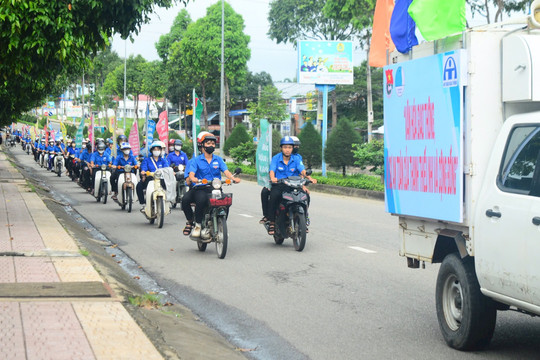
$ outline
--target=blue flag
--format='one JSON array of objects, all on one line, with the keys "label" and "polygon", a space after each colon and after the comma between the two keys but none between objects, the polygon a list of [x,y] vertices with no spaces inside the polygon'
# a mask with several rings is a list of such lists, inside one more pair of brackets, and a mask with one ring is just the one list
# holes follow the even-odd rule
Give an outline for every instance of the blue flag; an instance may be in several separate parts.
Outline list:
[{"label": "blue flag", "polygon": [[414,21],[408,13],[408,9],[413,0],[396,0],[390,23],[390,31],[391,37],[398,51],[402,53],[408,53],[412,47],[418,44],[418,41],[415,35],[415,28],[416,26]]},{"label": "blue flag", "polygon": [[156,125],[155,121],[151,120],[148,120],[147,125],[147,143],[150,147],[153,141],[153,136],[156,126]]}]

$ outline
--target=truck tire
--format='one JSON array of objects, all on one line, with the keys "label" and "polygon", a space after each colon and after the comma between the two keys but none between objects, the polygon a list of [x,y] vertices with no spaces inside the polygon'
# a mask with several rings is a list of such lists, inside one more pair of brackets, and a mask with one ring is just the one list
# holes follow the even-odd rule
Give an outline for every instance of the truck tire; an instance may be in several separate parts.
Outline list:
[{"label": "truck tire", "polygon": [[496,312],[495,303],[481,293],[479,284],[476,276],[473,259],[469,256],[463,259],[455,252],[445,257],[439,270],[436,287],[436,305],[438,322],[444,339],[449,346],[458,350],[476,350],[486,347],[492,339],[496,321]]}]

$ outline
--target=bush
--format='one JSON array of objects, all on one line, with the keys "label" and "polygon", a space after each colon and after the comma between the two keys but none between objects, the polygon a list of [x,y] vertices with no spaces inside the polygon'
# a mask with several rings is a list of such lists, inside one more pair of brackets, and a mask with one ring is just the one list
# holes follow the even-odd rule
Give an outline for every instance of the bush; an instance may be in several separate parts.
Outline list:
[{"label": "bush", "polygon": [[47,117],[42,117],[39,121],[39,128],[42,129],[44,128],[47,123]]},{"label": "bush", "polygon": [[384,174],[384,142],[381,140],[373,140],[371,143],[355,144],[354,145],[353,155],[355,159],[355,164],[360,166],[364,170],[367,166],[371,166],[369,171],[382,177]]},{"label": "bush", "polygon": [[308,168],[312,168],[316,167],[318,168],[322,161],[322,137],[317,131],[311,122],[308,122],[304,127],[298,137],[301,142],[299,152],[302,156],[303,160]]},{"label": "bush", "polygon": [[335,129],[331,132],[326,145],[325,153],[325,157],[330,166],[335,167],[342,168],[342,175],[345,176],[346,172],[346,167],[354,165],[355,161],[353,154],[353,144],[356,144],[360,142],[360,135],[356,133],[351,123],[345,119],[342,119],[337,125]]},{"label": "bush", "polygon": [[243,160],[248,161],[250,165],[254,165],[256,160],[256,153],[257,147],[254,143],[250,142],[246,142],[234,148],[230,149],[230,155],[233,159],[235,164],[242,164]]},{"label": "bush", "polygon": [[248,133],[246,127],[242,124],[237,124],[234,128],[229,138],[225,142],[223,150],[225,155],[230,156],[229,150],[234,148],[244,143],[248,142],[252,142],[252,139]]},{"label": "bush", "polygon": [[189,140],[183,140],[182,152],[183,150],[189,158],[191,159],[193,155],[193,143],[191,139],[187,139]]},{"label": "bush", "polygon": [[323,177],[320,173],[316,174],[312,174],[312,177],[316,178],[319,184],[323,184],[346,187],[362,189],[376,191],[384,191],[384,186],[381,182],[379,177],[370,175],[366,175],[362,174],[352,175],[344,177],[338,174],[334,173],[328,172],[327,177]]}]

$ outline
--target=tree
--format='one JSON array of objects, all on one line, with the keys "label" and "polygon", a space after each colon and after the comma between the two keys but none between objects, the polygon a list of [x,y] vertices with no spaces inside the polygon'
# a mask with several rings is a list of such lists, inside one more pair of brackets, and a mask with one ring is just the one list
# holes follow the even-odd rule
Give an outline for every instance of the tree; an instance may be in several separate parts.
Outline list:
[{"label": "tree", "polygon": [[229,155],[230,149],[234,148],[244,143],[249,142],[253,142],[245,127],[243,124],[237,124],[233,130],[230,136],[225,142],[223,150],[225,155]]},{"label": "tree", "polygon": [[159,41],[155,45],[158,54],[162,60],[165,64],[168,62],[171,51],[171,46],[175,43],[180,42],[187,28],[192,22],[191,16],[189,14],[186,9],[182,9],[177,15],[170,30],[168,34],[161,35]]},{"label": "tree", "polygon": [[322,160],[322,137],[317,131],[311,122],[307,122],[303,129],[298,136],[301,143],[299,152],[302,156],[304,161],[307,165],[308,168],[313,168],[321,164]]},{"label": "tree", "polygon": [[230,149],[230,156],[232,157],[235,164],[242,164],[243,161],[247,161],[250,165],[254,165],[256,161],[256,155],[257,145],[252,142],[245,142],[235,147]]},{"label": "tree", "polygon": [[341,119],[338,123],[335,129],[333,129],[328,138],[325,151],[325,160],[333,167],[342,168],[342,175],[346,176],[346,167],[353,165],[355,161],[352,150],[353,150],[353,144],[360,143],[360,136],[355,131],[351,123],[345,119]]},{"label": "tree", "polygon": [[167,75],[164,68],[164,65],[161,61],[157,60],[155,61],[149,62],[139,65],[139,67],[142,71],[142,80],[141,89],[143,93],[149,96],[154,99],[160,98],[165,94],[167,82]]},{"label": "tree", "polygon": [[496,9],[494,16],[494,22],[502,21],[503,14],[509,15],[514,12],[527,12],[530,4],[530,0],[470,0],[466,0],[471,10],[472,17],[473,15],[478,14],[486,18],[487,24],[491,23],[491,19],[490,8],[494,7]]},{"label": "tree", "polygon": [[276,124],[288,118],[287,106],[282,99],[281,92],[273,85],[267,85],[262,89],[260,98],[257,103],[253,102],[248,105],[248,111],[250,115],[250,119],[256,130],[259,126],[261,119],[266,119],[271,123]]},{"label": "tree", "polygon": [[370,167],[369,171],[381,176],[381,181],[385,180],[384,179],[384,142],[381,140],[374,140],[369,143],[353,144],[353,155],[355,159],[355,165],[359,165],[361,169],[365,169],[369,166]]},{"label": "tree", "polygon": [[231,90],[232,97],[236,98],[242,102],[242,108],[245,108],[247,102],[248,103],[257,100],[259,96],[259,91],[262,91],[263,88],[269,85],[273,85],[273,81],[271,75],[263,71],[259,73],[253,73],[249,71],[246,77],[245,83],[241,84],[238,84],[235,88]]},{"label": "tree", "polygon": [[[203,127],[207,127],[207,96],[212,87],[216,87],[220,78],[221,38],[221,1],[207,8],[206,16],[189,25],[186,30],[182,39],[178,44],[171,47],[170,61],[177,69],[183,79],[197,82],[200,88],[203,105]],[[226,114],[229,114],[230,104],[229,88],[235,84],[242,82],[247,73],[247,63],[251,53],[248,46],[250,37],[244,33],[245,24],[242,17],[234,11],[229,4],[225,2],[224,6],[225,14],[225,56],[227,60],[225,64],[225,80]],[[230,132],[232,126],[227,126],[227,131]],[[228,122],[228,115],[223,120]]]},{"label": "tree", "polygon": [[125,38],[133,32],[138,32],[142,23],[147,22],[154,6],[171,6],[173,0],[139,0],[133,1],[111,0],[104,6],[103,1],[91,0],[72,2],[40,0],[33,1],[21,0],[19,1],[3,1],[0,7],[0,73],[2,77],[0,84],[0,125],[14,121],[19,114],[32,108],[49,94],[57,95],[72,81],[71,77],[81,74],[83,68],[88,67],[89,55],[104,48],[115,31]]},{"label": "tree", "polygon": [[273,129],[272,132],[272,156],[273,156],[281,152],[280,143],[282,137],[280,132],[277,130]]},{"label": "tree", "polygon": [[134,97],[134,110],[135,114],[134,118],[138,120],[138,115],[139,95],[143,93],[143,86],[144,70],[146,66],[146,61],[141,55],[137,55],[135,58],[132,54],[127,60],[126,65],[126,91]]}]

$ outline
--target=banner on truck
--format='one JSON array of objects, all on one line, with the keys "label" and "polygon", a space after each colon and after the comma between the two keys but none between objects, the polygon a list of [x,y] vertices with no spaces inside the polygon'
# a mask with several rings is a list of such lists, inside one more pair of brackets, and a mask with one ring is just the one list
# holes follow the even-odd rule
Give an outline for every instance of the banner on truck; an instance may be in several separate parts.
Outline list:
[{"label": "banner on truck", "polygon": [[465,67],[466,55],[464,49],[390,65],[384,68],[384,116],[385,202],[387,211],[394,214],[415,216],[457,222],[461,222],[463,218],[463,90],[467,72]]}]

